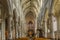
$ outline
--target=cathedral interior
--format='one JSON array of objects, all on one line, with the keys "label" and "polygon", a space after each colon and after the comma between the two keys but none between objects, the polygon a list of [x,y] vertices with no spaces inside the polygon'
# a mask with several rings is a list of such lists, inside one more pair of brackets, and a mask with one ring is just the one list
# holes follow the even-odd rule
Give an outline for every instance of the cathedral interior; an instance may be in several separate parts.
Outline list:
[{"label": "cathedral interior", "polygon": [[60,0],[0,0],[0,40],[60,40]]}]

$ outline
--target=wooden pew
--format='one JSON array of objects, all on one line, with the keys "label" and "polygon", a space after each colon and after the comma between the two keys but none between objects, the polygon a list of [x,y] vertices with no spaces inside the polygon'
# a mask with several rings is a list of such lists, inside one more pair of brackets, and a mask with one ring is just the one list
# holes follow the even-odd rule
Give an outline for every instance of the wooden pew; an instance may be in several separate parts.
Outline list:
[{"label": "wooden pew", "polygon": [[51,39],[43,38],[35,38],[35,40],[49,40]]},{"label": "wooden pew", "polygon": [[[43,38],[35,38],[32,40],[49,40],[51,39]],[[29,40],[29,38],[18,38],[20,39],[15,39],[18,40]]]},{"label": "wooden pew", "polygon": [[29,40],[29,38],[17,38],[19,39],[15,39],[18,40]]}]

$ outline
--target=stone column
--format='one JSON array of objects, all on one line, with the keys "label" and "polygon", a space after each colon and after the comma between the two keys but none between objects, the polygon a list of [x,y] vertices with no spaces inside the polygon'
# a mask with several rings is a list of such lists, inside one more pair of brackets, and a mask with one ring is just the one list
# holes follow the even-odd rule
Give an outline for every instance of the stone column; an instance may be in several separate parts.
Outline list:
[{"label": "stone column", "polygon": [[23,23],[25,23],[23,19],[22,24],[22,31],[21,29],[22,33],[22,37],[26,37],[26,33],[24,32],[26,32],[25,28],[25,24]]},{"label": "stone column", "polygon": [[53,20],[52,16],[53,18],[52,10],[53,4],[53,0],[49,0],[48,3],[49,6],[48,9],[49,21],[50,32],[50,36],[52,39],[53,40],[54,40],[54,32],[53,27],[53,23],[52,18]]},{"label": "stone column", "polygon": [[[53,28],[52,32],[53,31],[52,35],[55,40],[55,33],[53,32],[57,31],[56,25],[58,24],[53,23],[57,20],[55,20],[53,14],[52,16],[52,30]],[[55,24],[55,25],[54,26],[54,24]]]},{"label": "stone column", "polygon": [[50,15],[49,20],[49,22],[50,26],[49,24],[50,30],[50,37],[54,40],[55,37],[54,32],[53,23],[53,19],[52,21],[53,17],[52,19],[53,15]]},{"label": "stone column", "polygon": [[20,39],[22,36],[22,25],[20,20]]},{"label": "stone column", "polygon": [[6,21],[2,20],[2,27],[1,25],[2,32],[1,30],[2,36],[2,40],[5,40],[5,22]]},{"label": "stone column", "polygon": [[47,19],[45,18],[44,26],[45,28],[45,38],[47,38],[47,30],[48,32],[47,27]]},{"label": "stone column", "polygon": [[22,37],[21,36],[20,33],[21,29],[20,22],[20,18],[19,16],[18,23],[18,38]]},{"label": "stone column", "polygon": [[8,40],[12,40],[12,16],[10,14],[10,17],[8,19]]},{"label": "stone column", "polygon": [[[37,17],[35,20],[35,35],[37,32]],[[36,36],[37,38],[37,35]]]},{"label": "stone column", "polygon": [[17,13],[18,13],[16,9],[15,9],[14,13],[15,11],[15,23],[14,21],[15,29],[15,38],[18,38],[18,27],[19,29],[18,22],[18,17]]},{"label": "stone column", "polygon": [[0,7],[0,40],[1,40],[2,36],[1,38],[1,26],[2,22],[1,15],[1,4]]},{"label": "stone column", "polygon": [[18,22],[18,16],[16,14],[16,38],[18,38],[18,27],[19,29]]},{"label": "stone column", "polygon": [[16,24],[16,38],[19,38],[19,23],[18,25],[19,21],[18,21],[20,14],[19,15],[20,11],[19,8],[20,10],[19,5],[19,0],[15,0],[16,10],[16,14],[15,12],[16,16],[16,20],[15,18]]},{"label": "stone column", "polygon": [[2,9],[4,9],[2,5],[0,5],[0,28],[1,40],[5,40],[5,21],[3,15],[4,10]]},{"label": "stone column", "polygon": [[19,24],[20,19],[19,21],[20,11],[19,4],[20,0],[15,0],[16,10],[16,20],[15,18],[16,24],[16,38],[19,38],[20,35],[19,32],[20,34],[19,30],[20,27]]},{"label": "stone column", "polygon": [[[23,37],[26,37],[26,31],[27,29],[26,28],[27,28],[25,24],[25,15],[23,14],[23,23],[22,23],[22,26],[23,28],[22,28],[22,31],[23,31]],[[23,30],[24,29],[24,30]]]},{"label": "stone column", "polygon": [[60,34],[60,16],[58,17],[57,18],[57,38],[58,36],[57,40],[60,36],[59,37]]},{"label": "stone column", "polygon": [[15,38],[18,38],[18,34],[19,28],[18,22],[19,24],[18,20],[18,17],[16,9],[14,11],[14,21],[15,33]]},{"label": "stone column", "polygon": [[12,27],[13,25],[12,30],[12,34],[13,40],[15,39],[15,30],[14,19],[12,21]]},{"label": "stone column", "polygon": [[1,30],[1,22],[0,25],[0,40],[2,40],[1,37],[2,39],[1,33],[2,35]]},{"label": "stone column", "polygon": [[12,3],[13,5],[12,0],[7,0],[9,10],[8,17],[8,40],[12,40],[12,28],[13,26],[12,27],[13,15],[13,7]]},{"label": "stone column", "polygon": [[19,29],[18,22],[18,18],[16,18],[16,38],[18,38],[18,27]]},{"label": "stone column", "polygon": [[[22,5],[21,6],[21,10],[20,8],[21,12],[20,14],[21,22],[21,37],[26,37],[26,33],[24,32],[26,32],[25,27],[26,29],[25,24],[25,15],[23,14]],[[24,29],[24,30],[23,31],[23,29]]]}]

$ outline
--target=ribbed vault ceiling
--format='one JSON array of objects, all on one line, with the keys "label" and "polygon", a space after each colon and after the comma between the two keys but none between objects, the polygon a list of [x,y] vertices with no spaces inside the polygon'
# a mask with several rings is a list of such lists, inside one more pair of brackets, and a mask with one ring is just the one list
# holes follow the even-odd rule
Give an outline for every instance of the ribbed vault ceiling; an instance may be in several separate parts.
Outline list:
[{"label": "ribbed vault ceiling", "polygon": [[56,16],[60,16],[60,0],[56,1],[58,0],[54,0],[54,7],[53,5],[54,9],[54,12]]},{"label": "ribbed vault ceiling", "polygon": [[[31,12],[36,15],[37,14],[38,14],[40,7],[39,9],[40,5],[40,0],[21,0],[23,12],[25,15],[28,15],[30,11]],[[31,13],[30,15],[32,15]]]},{"label": "ribbed vault ceiling", "polygon": [[7,8],[7,0],[0,0],[0,4],[4,7]]},{"label": "ribbed vault ceiling", "polygon": [[[6,14],[8,14],[8,5],[7,0],[0,0],[0,6],[2,11],[0,12],[2,12],[1,17],[2,18],[6,18],[7,17]],[[2,17],[3,16],[5,17]]]}]

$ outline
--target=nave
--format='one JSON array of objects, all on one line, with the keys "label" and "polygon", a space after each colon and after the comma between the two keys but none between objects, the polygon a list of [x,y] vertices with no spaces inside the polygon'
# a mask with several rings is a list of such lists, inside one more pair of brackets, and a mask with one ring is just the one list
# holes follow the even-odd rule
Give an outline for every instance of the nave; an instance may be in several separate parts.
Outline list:
[{"label": "nave", "polygon": [[60,0],[0,0],[0,40],[60,40]]}]

